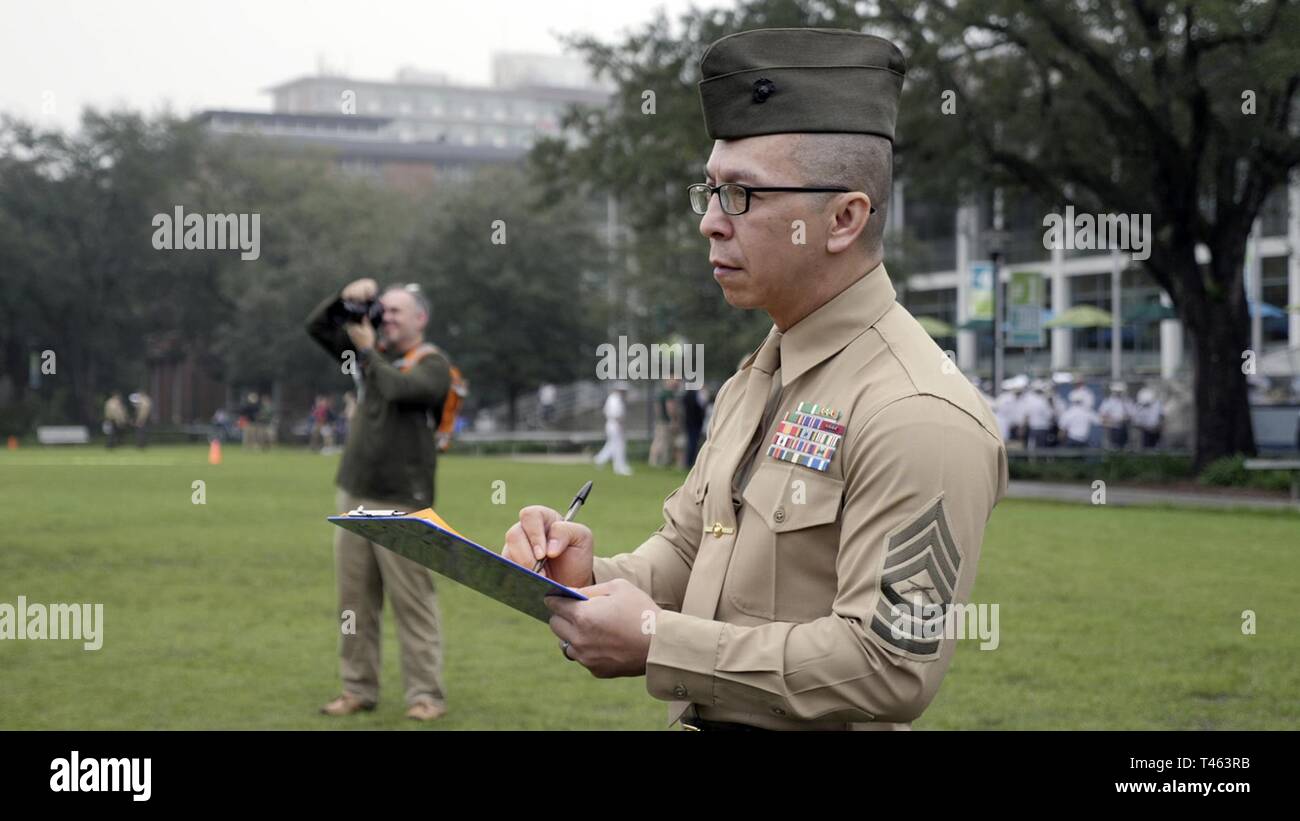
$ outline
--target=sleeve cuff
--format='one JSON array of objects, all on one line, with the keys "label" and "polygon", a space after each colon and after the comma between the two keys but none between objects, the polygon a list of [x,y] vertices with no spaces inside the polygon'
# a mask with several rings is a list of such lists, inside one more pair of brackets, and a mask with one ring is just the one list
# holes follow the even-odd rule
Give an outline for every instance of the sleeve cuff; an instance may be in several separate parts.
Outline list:
[{"label": "sleeve cuff", "polygon": [[609,559],[602,557],[593,557],[593,576],[595,584],[602,584],[618,577],[617,569],[614,563]]},{"label": "sleeve cuff", "polygon": [[647,691],[654,698],[667,701],[687,701],[707,706],[714,705],[715,666],[722,632],[725,627],[723,623],[670,611],[663,611],[658,615],[647,659],[646,674]]}]

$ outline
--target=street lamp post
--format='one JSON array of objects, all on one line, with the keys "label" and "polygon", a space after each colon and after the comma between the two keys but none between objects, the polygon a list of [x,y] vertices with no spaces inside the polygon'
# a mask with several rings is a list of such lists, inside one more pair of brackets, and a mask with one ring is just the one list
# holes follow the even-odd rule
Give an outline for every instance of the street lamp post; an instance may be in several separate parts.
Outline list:
[{"label": "street lamp post", "polygon": [[989,255],[992,267],[992,304],[993,362],[993,391],[995,395],[1000,391],[1004,376],[1003,300],[1001,293],[1001,272],[1003,256],[1003,249],[1008,237],[1005,227],[1002,189],[998,188],[994,190],[993,205],[993,230],[986,236],[990,251]]},{"label": "street lamp post", "polygon": [[993,384],[995,393],[1000,390],[1004,376],[1003,327],[1002,314],[1003,301],[1000,292],[1001,266],[1003,254],[998,243],[990,253],[992,268],[992,322],[993,344]]}]

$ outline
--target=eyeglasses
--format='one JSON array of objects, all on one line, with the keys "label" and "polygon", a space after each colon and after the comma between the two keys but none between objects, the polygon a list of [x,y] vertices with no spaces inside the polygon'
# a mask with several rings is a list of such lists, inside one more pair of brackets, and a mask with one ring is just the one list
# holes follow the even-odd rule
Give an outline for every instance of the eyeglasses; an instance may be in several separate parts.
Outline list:
[{"label": "eyeglasses", "polygon": [[[695,183],[687,187],[692,209],[698,215],[706,215],[712,194],[717,191],[723,212],[733,216],[744,214],[749,210],[752,193],[761,192],[845,193],[852,189],[844,187],[803,187],[781,186],[754,187],[735,183],[725,183],[715,186],[704,183]],[[876,213],[874,205],[869,212]]]}]

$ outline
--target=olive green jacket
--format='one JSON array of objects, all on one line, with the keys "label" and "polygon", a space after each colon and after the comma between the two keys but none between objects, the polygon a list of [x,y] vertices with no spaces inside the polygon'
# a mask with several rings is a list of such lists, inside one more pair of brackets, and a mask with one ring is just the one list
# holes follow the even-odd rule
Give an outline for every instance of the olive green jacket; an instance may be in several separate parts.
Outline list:
[{"label": "olive green jacket", "polygon": [[399,367],[400,353],[369,351],[346,355],[355,349],[343,327],[329,319],[330,310],[339,299],[337,294],[319,304],[306,321],[307,332],[344,367],[353,358],[360,374],[362,387],[336,478],[336,485],[354,496],[402,505],[410,511],[433,506],[437,454],[435,434],[450,385],[450,364],[441,354],[428,354],[405,372]]}]

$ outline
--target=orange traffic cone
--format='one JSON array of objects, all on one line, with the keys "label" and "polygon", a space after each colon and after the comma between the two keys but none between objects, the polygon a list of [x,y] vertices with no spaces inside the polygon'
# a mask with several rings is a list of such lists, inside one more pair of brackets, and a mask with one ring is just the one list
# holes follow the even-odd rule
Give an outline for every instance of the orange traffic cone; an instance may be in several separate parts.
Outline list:
[{"label": "orange traffic cone", "polygon": [[222,458],[220,440],[215,438],[210,441],[210,445],[208,457],[208,461],[210,465],[217,465],[221,464]]},{"label": "orange traffic cone", "polygon": [[7,441],[7,448],[10,450],[17,450],[19,445],[18,444],[18,440],[16,436],[10,435]]}]

